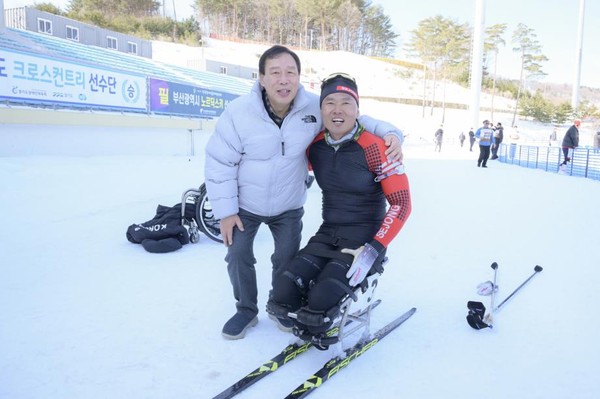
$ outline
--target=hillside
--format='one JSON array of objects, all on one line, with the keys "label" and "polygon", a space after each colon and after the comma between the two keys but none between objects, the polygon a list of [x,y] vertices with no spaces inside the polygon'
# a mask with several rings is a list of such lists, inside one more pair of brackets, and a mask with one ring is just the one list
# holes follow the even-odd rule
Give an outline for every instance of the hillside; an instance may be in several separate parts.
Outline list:
[{"label": "hillside", "polygon": [[[570,102],[572,94],[572,85],[540,82],[531,82],[529,86],[531,90],[539,90],[544,93],[544,97],[551,101],[556,103],[565,101]],[[581,101],[585,101],[594,104],[598,107],[600,107],[600,88],[594,88],[585,86],[580,88],[580,92],[579,94]]]},{"label": "hillside", "polygon": [[[316,51],[296,50],[302,61],[302,81],[309,90],[312,86],[316,91],[321,79],[333,72],[343,71],[356,77],[359,84],[361,97],[370,97],[421,100],[423,93],[423,85],[420,71],[388,63],[352,53],[340,51]],[[239,43],[210,39],[204,47],[196,47],[157,41],[153,41],[153,59],[186,67],[204,68],[205,60],[221,60],[249,67],[257,67],[260,54],[268,47],[267,45]],[[448,83],[445,88],[445,103],[468,104],[470,100],[470,90],[453,83]],[[514,100],[495,96],[494,105],[496,109],[513,110]],[[435,98],[437,102],[442,102],[444,98],[444,85],[438,81]],[[491,107],[491,96],[484,93],[481,97],[481,108]],[[432,82],[428,82],[427,97],[431,98]]]},{"label": "hillside", "polygon": [[[414,106],[394,103],[394,99],[413,100],[419,105],[422,99],[423,85],[419,71],[348,52],[336,51],[325,52],[296,50],[302,62],[302,82],[307,89],[318,93],[321,79],[333,72],[343,71],[357,77],[361,99],[361,112],[386,120],[403,129],[408,138],[407,144],[428,145],[432,139],[433,132],[443,123],[447,135],[445,140],[455,140],[461,131],[466,134],[470,128],[475,128],[479,126],[470,126],[470,117],[467,110],[471,97],[470,90],[453,83],[448,83],[445,88],[445,102],[463,105],[460,109],[448,107],[444,113],[441,107],[431,109],[428,105],[424,110],[421,105]],[[153,41],[153,59],[186,67],[204,69],[205,60],[221,60],[229,64],[233,63],[257,69],[260,55],[270,46],[258,44],[241,43],[211,39],[205,47],[193,47],[165,42]],[[548,137],[555,127],[549,124],[544,124],[518,117],[515,122],[518,127],[514,129],[510,128],[512,121],[515,100],[496,96],[494,100],[495,114],[491,116],[491,95],[482,92],[480,100],[480,119],[489,118],[504,125],[507,142],[514,142],[522,144],[547,144]],[[581,145],[591,145],[593,135],[597,128],[594,122],[583,123],[580,132]],[[438,82],[435,98],[439,104],[444,100],[444,85]],[[556,127],[559,137],[571,122]],[[432,85],[430,81],[427,90],[427,99],[431,96]]]}]

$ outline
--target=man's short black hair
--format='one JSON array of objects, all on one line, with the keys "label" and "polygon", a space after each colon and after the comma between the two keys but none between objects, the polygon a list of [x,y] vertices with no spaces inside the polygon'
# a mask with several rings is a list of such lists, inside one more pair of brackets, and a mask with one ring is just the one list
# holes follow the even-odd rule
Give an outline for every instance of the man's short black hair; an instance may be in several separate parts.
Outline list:
[{"label": "man's short black hair", "polygon": [[267,60],[275,58],[281,54],[286,53],[290,55],[294,60],[296,64],[299,75],[301,71],[301,65],[300,60],[297,54],[291,50],[284,46],[278,45],[274,45],[262,54],[259,60],[259,74],[265,75],[265,65]]}]

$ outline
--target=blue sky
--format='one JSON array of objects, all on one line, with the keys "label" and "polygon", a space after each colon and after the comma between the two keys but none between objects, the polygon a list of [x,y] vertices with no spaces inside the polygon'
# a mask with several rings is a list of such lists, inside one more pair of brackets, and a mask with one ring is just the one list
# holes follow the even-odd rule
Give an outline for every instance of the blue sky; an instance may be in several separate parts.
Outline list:
[{"label": "blue sky", "polygon": [[[523,23],[534,30],[542,47],[542,53],[550,59],[543,66],[543,71],[549,74],[542,81],[572,84],[574,80],[577,37],[577,30],[580,0],[485,0],[485,25],[489,26],[499,23],[507,23],[508,27],[505,39],[507,43],[499,54],[498,74],[504,77],[518,78],[520,64],[516,54],[512,51],[511,36],[518,23]],[[380,4],[384,9],[384,13],[390,17],[399,36],[397,40],[399,58],[405,59],[404,44],[410,40],[410,32],[416,28],[421,20],[438,15],[453,19],[458,22],[474,25],[475,9],[476,0],[422,0],[417,2],[409,0],[372,0],[374,4]],[[600,64],[600,42],[596,38],[600,37],[600,0],[587,0],[585,6],[585,16],[581,81],[582,85],[600,88],[600,74],[593,69]],[[193,14],[192,0],[175,0],[178,19],[185,18]],[[33,4],[34,0],[4,0],[5,7],[10,8]],[[173,0],[168,0],[164,2],[168,15],[172,13]],[[69,0],[58,0],[53,3],[64,9]]]}]

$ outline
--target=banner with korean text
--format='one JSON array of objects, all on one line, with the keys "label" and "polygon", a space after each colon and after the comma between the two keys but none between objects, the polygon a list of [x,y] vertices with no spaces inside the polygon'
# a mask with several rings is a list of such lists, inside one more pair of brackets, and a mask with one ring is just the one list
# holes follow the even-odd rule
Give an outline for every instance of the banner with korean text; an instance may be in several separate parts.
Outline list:
[{"label": "banner with korean text", "polygon": [[147,111],[147,85],[145,76],[135,74],[119,72],[98,67],[81,65],[76,63],[0,49],[0,100],[19,101],[30,103],[51,104],[93,108],[98,107],[119,110]]},{"label": "banner with korean text", "polygon": [[237,97],[237,95],[183,84],[169,82],[162,80],[149,78],[150,112],[195,117],[204,117],[208,118],[217,117],[221,115],[228,103]]}]

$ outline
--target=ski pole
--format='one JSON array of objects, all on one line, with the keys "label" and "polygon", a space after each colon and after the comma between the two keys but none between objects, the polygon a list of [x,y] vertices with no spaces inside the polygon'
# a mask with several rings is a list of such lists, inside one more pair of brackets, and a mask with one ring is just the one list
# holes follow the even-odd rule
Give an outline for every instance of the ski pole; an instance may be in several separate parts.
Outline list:
[{"label": "ski pole", "polygon": [[494,282],[488,281],[479,285],[478,287],[480,295],[491,295],[490,306],[488,314],[486,314],[486,309],[482,302],[474,301],[469,301],[467,304],[469,311],[466,318],[469,325],[475,329],[492,328],[491,324],[495,294],[497,288],[496,284],[497,276],[497,270],[498,266],[497,262],[492,262],[491,267],[494,271]]},{"label": "ski pole", "polygon": [[534,273],[529,277],[519,286],[505,299],[494,309],[494,312],[500,309],[501,306],[503,305],[515,294],[528,282],[538,273],[542,271],[543,269],[541,266],[537,265],[534,268]]},{"label": "ski pole", "polygon": [[491,267],[494,271],[494,277],[492,286],[492,290],[490,302],[490,311],[486,317],[485,316],[484,321],[490,324],[493,322],[493,314],[495,310],[494,307],[494,302],[496,290],[496,282],[498,265],[496,261],[491,264]]}]

